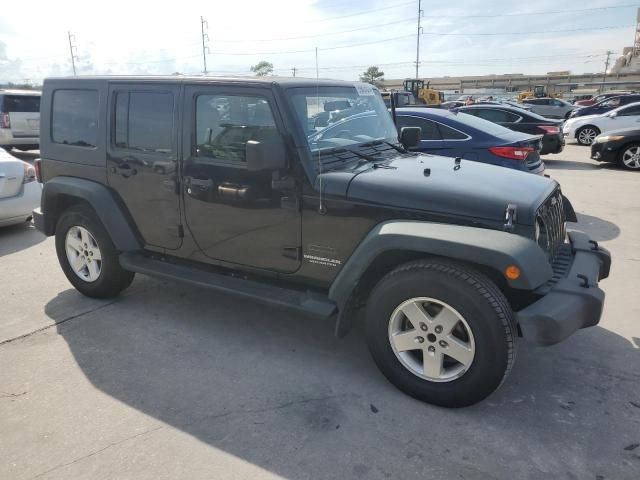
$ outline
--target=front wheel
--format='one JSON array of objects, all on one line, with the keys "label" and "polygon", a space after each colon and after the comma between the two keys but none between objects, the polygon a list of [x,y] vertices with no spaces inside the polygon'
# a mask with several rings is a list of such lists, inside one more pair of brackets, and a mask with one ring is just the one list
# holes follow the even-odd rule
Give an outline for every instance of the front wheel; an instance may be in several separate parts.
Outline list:
[{"label": "front wheel", "polygon": [[580,128],[576,133],[576,138],[579,144],[584,145],[591,145],[596,137],[601,133],[599,129],[594,126],[588,125]]},{"label": "front wheel", "polygon": [[371,294],[366,307],[366,330],[368,345],[375,362],[388,380],[405,393],[429,403],[447,407],[461,407],[471,405],[484,399],[501,385],[511,368],[515,357],[515,329],[512,311],[506,299],[493,282],[480,273],[463,265],[450,262],[421,260],[400,266],[382,279]]},{"label": "front wheel", "polygon": [[631,170],[640,170],[640,144],[632,144],[625,147],[621,152],[619,160],[619,164],[624,168]]},{"label": "front wheel", "polygon": [[67,278],[76,289],[86,296],[97,298],[110,298],[115,296],[130,285],[134,277],[134,273],[122,269],[119,263],[118,253],[108,233],[92,209],[84,205],[77,205],[63,212],[57,222],[55,243],[59,262]]}]

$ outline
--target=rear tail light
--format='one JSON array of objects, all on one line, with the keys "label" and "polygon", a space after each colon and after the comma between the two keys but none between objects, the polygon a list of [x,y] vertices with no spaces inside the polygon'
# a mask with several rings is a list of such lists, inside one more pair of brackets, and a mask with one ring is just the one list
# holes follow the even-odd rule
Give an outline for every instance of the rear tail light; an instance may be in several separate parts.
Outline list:
[{"label": "rear tail light", "polygon": [[536,150],[531,147],[521,147],[503,146],[498,147],[492,147],[488,150],[495,155],[505,158],[516,160],[526,160],[527,156],[532,152]]},{"label": "rear tail light", "polygon": [[538,129],[539,128],[545,131],[545,133],[550,134],[559,134],[561,129],[557,126],[543,125],[538,125]]},{"label": "rear tail light", "polygon": [[36,178],[39,183],[43,183],[42,179],[42,175],[41,158],[40,160],[39,158],[35,160],[34,165],[35,170],[36,174]]},{"label": "rear tail light", "polygon": [[0,128],[7,129],[11,128],[9,115],[8,113],[0,112]]},{"label": "rear tail light", "polygon": [[23,184],[29,183],[35,181],[36,181],[36,169],[28,163],[24,162],[23,165],[24,170],[23,179]]}]

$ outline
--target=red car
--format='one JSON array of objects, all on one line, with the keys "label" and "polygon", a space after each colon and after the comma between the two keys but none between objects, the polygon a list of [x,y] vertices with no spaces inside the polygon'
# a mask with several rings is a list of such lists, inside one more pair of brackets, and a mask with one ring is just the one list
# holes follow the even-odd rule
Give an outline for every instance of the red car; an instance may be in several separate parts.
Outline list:
[{"label": "red car", "polygon": [[630,91],[620,91],[616,92],[610,92],[598,95],[591,98],[592,99],[580,100],[574,102],[574,105],[579,106],[591,106],[604,100],[614,96],[619,96],[631,93],[635,93]]}]

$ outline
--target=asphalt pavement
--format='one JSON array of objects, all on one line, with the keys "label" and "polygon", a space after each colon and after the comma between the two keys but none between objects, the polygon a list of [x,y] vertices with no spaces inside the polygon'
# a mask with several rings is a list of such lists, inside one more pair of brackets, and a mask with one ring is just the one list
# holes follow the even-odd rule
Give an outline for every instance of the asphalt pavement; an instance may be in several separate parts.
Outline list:
[{"label": "asphalt pavement", "polygon": [[578,226],[613,252],[612,276],[601,284],[608,296],[601,325],[581,331],[557,346],[537,349],[520,343],[515,368],[501,389],[479,405],[452,411],[415,401],[392,387],[372,364],[359,326],[344,339],[333,337],[333,324],[188,286],[138,275],[130,289],[115,300],[102,301],[85,298],[70,287],[58,265],[52,238],[45,238],[30,225],[0,229],[0,480],[45,479],[352,479],[639,479],[640,473],[640,209],[638,202],[640,174],[589,161],[587,148],[571,145],[561,154],[546,157],[548,173],[559,181],[579,214]]}]

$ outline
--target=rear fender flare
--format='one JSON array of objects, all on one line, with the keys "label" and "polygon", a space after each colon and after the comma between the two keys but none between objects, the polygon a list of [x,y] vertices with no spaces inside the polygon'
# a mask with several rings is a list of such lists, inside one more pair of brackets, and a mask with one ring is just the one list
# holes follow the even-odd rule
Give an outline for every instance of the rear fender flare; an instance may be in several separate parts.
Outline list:
[{"label": "rear fender flare", "polygon": [[62,196],[76,198],[89,204],[94,210],[110,235],[114,244],[119,251],[134,251],[142,248],[143,243],[126,210],[120,203],[117,198],[107,186],[94,181],[73,177],[59,176],[47,181],[44,185],[41,200],[41,209],[44,214],[44,233],[49,236],[54,235],[57,221],[64,208],[60,206],[58,199]]}]

